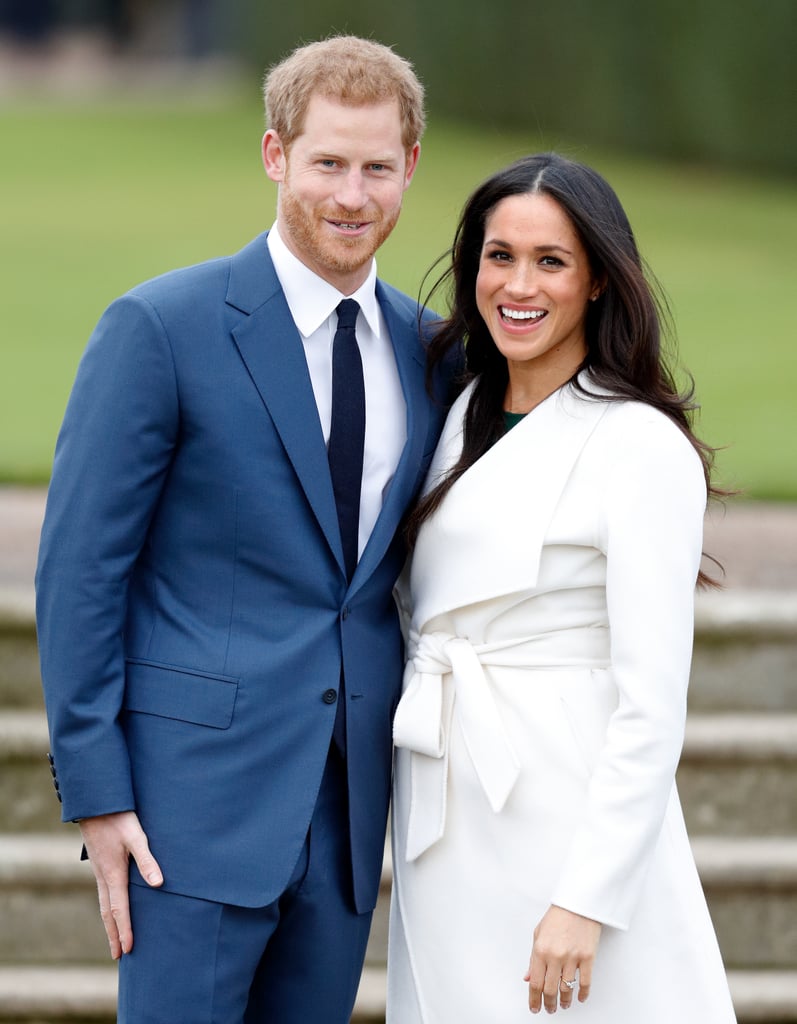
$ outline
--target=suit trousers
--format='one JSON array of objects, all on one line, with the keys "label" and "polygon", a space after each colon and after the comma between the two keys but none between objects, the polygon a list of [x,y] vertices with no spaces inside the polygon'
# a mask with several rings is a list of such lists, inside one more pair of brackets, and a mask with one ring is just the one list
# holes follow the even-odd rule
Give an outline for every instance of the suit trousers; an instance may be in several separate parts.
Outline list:
[{"label": "suit trousers", "polygon": [[353,906],[345,762],[332,744],[307,838],[292,876],[282,896],[268,907],[248,908],[200,900],[136,884],[129,886],[134,947],[119,963],[118,1024],[348,1024],[358,988],[372,914],[356,914]]}]

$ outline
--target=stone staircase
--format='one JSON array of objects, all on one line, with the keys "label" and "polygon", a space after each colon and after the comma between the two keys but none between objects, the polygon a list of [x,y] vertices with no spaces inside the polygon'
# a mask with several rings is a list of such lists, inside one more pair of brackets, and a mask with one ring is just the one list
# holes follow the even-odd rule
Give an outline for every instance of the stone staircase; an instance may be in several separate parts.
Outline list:
[{"label": "stone staircase", "polygon": [[781,1024],[797,1021],[797,593],[788,591],[747,591],[701,595],[697,608],[696,634],[686,738],[677,778],[692,844],[726,965],[740,1024],[757,1021]]},{"label": "stone staircase", "polygon": [[[797,594],[787,592],[730,592],[700,597],[687,735],[679,775],[679,784],[695,853],[726,963],[740,1023],[793,1024],[797,1021]],[[0,1024],[107,1024],[115,1019],[115,975],[97,912],[93,879],[88,865],[79,861],[79,836],[75,826],[61,824],[45,755],[48,744],[41,699],[31,594],[27,588],[0,592]],[[362,1024],[383,1022],[387,916],[391,871],[387,856],[380,899],[353,1021]]]}]

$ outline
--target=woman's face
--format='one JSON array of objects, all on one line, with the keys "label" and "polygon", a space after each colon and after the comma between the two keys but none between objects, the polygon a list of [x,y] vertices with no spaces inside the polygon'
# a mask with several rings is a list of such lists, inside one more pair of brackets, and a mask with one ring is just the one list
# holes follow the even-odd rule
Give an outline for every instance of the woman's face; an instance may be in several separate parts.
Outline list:
[{"label": "woman's face", "polygon": [[560,205],[549,196],[541,194],[523,194],[508,197],[499,202],[487,217],[476,285],[476,303],[496,346],[508,361],[510,371],[545,370],[564,381],[570,378],[586,356],[585,324],[588,302],[601,291],[593,276],[586,251],[571,222]]}]

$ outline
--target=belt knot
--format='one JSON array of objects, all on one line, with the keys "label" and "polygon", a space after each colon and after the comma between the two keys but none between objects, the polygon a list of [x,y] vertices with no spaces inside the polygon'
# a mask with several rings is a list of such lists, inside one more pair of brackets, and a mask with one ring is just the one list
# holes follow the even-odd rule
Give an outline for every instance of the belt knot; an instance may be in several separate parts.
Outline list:
[{"label": "belt knot", "polygon": [[418,634],[412,631],[409,640],[409,660],[405,675],[405,689],[394,718],[394,743],[411,752],[411,800],[408,827],[407,860],[414,860],[442,836],[444,832],[449,740],[449,716],[443,714],[445,689],[452,686],[454,691],[448,694],[470,758],[489,803],[496,814],[502,809],[519,775],[519,761],[507,734],[483,667],[489,661],[490,648],[485,645],[475,646],[468,639],[440,632]]}]

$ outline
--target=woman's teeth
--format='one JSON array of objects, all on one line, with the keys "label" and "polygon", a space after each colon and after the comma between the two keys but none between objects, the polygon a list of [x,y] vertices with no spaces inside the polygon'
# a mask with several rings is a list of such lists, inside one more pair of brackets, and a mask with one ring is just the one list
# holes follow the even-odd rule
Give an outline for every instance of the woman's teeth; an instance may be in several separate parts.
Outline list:
[{"label": "woman's teeth", "polygon": [[534,320],[539,319],[546,315],[546,311],[542,310],[523,310],[509,309],[505,307],[500,307],[501,314],[504,318],[516,320]]}]

